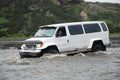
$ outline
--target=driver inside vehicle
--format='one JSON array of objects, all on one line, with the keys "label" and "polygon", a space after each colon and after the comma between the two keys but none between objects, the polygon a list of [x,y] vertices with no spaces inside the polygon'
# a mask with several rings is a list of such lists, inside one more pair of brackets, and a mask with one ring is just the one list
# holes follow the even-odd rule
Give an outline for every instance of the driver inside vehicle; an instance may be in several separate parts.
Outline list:
[{"label": "driver inside vehicle", "polygon": [[66,36],[66,32],[64,27],[63,27],[59,28],[59,30],[57,32],[56,37],[59,37]]}]

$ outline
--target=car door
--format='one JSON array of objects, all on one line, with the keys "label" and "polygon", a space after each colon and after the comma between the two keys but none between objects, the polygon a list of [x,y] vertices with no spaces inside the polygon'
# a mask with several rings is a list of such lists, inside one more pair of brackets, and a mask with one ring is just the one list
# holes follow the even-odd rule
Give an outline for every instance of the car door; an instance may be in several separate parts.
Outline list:
[{"label": "car door", "polygon": [[85,36],[82,26],[83,25],[78,24],[80,25],[72,25],[68,26],[69,33],[70,35],[69,40],[71,49],[74,50],[79,50],[85,48],[86,43],[85,42],[85,38],[86,40]]},{"label": "car door", "polygon": [[58,48],[60,52],[64,52],[69,51],[69,44],[68,35],[66,31],[66,28],[64,27],[59,27],[56,33],[56,37],[55,41]]}]

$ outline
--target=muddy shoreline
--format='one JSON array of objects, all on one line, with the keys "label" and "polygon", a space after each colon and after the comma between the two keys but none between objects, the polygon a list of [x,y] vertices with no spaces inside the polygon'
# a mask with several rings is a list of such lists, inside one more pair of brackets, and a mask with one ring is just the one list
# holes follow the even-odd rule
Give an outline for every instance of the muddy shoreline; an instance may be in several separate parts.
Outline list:
[{"label": "muddy shoreline", "polygon": [[[4,49],[15,48],[19,49],[20,47],[23,43],[23,41],[26,39],[20,39],[18,40],[7,40],[3,41],[5,40],[0,40],[0,49]],[[120,47],[120,37],[111,37],[110,40],[110,46],[108,47]]]}]

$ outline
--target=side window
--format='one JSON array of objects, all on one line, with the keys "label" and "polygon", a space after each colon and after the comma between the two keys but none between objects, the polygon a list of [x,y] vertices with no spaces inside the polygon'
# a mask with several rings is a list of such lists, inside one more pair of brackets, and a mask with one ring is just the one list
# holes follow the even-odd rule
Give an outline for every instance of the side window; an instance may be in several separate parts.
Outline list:
[{"label": "side window", "polygon": [[107,28],[105,24],[103,23],[101,23],[101,24],[103,31],[107,31]]},{"label": "side window", "polygon": [[68,35],[66,33],[66,31],[65,27],[60,27],[57,32],[56,35],[56,37],[60,37]]},{"label": "side window", "polygon": [[101,31],[100,26],[96,23],[92,24],[83,24],[86,34],[87,33],[100,32]]},{"label": "side window", "polygon": [[71,36],[72,35],[83,34],[83,30],[81,25],[71,25],[73,26],[68,26],[68,28]]}]

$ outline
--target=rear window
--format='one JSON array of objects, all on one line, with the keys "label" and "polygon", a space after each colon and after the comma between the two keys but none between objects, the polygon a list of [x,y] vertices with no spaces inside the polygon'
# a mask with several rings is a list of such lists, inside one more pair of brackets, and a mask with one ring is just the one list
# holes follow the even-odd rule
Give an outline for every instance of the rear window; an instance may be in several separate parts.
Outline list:
[{"label": "rear window", "polygon": [[105,24],[103,23],[101,23],[101,24],[103,31],[107,31],[107,28]]},{"label": "rear window", "polygon": [[83,34],[83,30],[81,25],[71,25],[73,26],[68,26],[68,28],[71,36],[72,35]]},{"label": "rear window", "polygon": [[100,32],[101,31],[100,26],[96,23],[92,24],[83,24],[85,31],[85,33],[89,33]]}]

